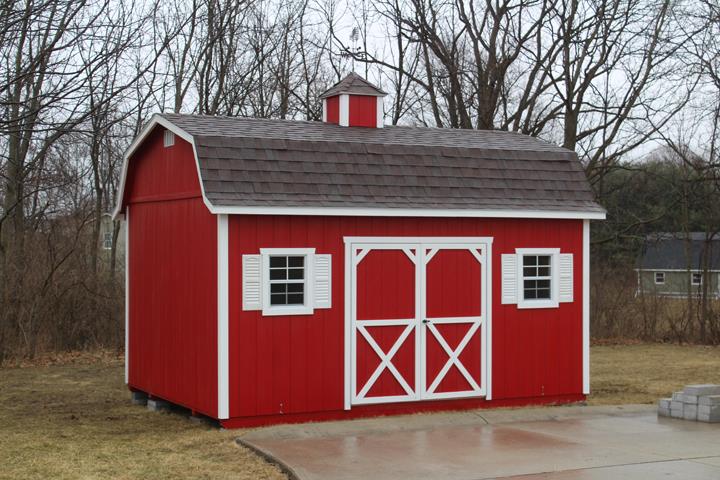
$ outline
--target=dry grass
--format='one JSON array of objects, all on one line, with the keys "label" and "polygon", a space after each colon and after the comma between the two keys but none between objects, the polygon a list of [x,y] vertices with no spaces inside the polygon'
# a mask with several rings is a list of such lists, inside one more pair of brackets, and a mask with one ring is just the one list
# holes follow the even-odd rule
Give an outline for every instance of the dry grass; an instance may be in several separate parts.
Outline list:
[{"label": "dry grass", "polygon": [[643,344],[633,345],[614,345],[593,346],[591,350],[591,394],[588,400],[589,404],[654,403],[661,397],[667,397],[674,391],[680,390],[684,385],[696,383],[720,383],[720,347],[679,345]]},{"label": "dry grass", "polygon": [[[280,471],[249,451],[236,445],[233,440],[239,431],[221,431],[213,427],[191,423],[185,416],[175,413],[154,413],[130,404],[128,392],[123,383],[122,361],[112,354],[101,353],[42,358],[37,364],[0,369],[0,478],[215,478],[266,479],[285,478]],[[602,345],[592,347],[592,393],[589,404],[651,403],[688,383],[720,383],[720,347],[640,345]]]},{"label": "dry grass", "polygon": [[213,427],[193,423],[180,414],[154,413],[130,404],[128,391],[123,383],[122,362],[107,355],[72,358],[69,364],[57,365],[57,358],[41,362],[51,364],[0,369],[0,478],[175,478],[279,479],[285,478],[280,471],[248,450],[237,446],[234,441],[237,431],[222,431]]}]

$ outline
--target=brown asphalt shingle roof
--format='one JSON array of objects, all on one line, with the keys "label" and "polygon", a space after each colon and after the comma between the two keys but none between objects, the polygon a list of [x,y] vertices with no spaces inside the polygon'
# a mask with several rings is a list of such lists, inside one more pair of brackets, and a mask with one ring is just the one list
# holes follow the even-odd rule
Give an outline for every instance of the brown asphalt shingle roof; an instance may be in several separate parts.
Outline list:
[{"label": "brown asphalt shingle roof", "polygon": [[196,146],[201,177],[207,199],[215,207],[243,206],[450,209],[482,209],[605,212],[596,202],[575,153],[528,136],[506,132],[392,126],[380,129],[342,126],[319,122],[162,114],[163,117],[192,136]]},{"label": "brown asphalt shingle roof", "polygon": [[369,95],[376,96],[384,96],[386,93],[356,73],[352,72],[345,77],[320,95],[319,98],[321,99],[336,95],[343,94]]}]

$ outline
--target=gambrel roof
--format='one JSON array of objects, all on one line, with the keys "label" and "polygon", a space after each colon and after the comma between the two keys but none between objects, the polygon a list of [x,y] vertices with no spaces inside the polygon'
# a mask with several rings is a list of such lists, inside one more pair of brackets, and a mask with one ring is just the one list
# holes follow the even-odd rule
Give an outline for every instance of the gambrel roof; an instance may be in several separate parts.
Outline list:
[{"label": "gambrel roof", "polygon": [[576,153],[532,137],[512,132],[389,126],[382,128],[345,127],[321,122],[171,114],[155,115],[151,121],[172,130],[193,144],[206,203],[213,213],[277,213],[347,215],[527,217],[548,218],[604,218],[606,212],[595,200]]}]

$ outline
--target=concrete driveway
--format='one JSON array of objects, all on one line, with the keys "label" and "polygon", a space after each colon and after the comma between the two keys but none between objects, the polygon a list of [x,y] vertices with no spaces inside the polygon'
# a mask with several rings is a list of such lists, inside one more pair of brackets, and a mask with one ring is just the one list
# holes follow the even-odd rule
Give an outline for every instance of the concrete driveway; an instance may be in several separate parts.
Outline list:
[{"label": "concrete driveway", "polygon": [[475,480],[497,478],[552,479],[645,479],[658,478],[691,480],[720,479],[720,424],[708,424],[657,417],[653,406],[621,406],[617,407],[560,407],[488,411],[484,410],[272,427],[248,432],[237,440],[281,465],[295,478],[304,480],[327,479],[355,479],[374,480],[416,478],[445,478]]}]

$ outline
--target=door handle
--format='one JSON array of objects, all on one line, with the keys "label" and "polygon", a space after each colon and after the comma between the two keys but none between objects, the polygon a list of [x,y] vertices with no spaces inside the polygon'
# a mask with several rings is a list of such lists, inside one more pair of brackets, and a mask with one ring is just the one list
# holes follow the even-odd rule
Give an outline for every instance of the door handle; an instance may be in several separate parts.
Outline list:
[{"label": "door handle", "polygon": [[430,320],[426,319],[423,319],[422,322],[423,324],[427,324],[430,323]]}]

